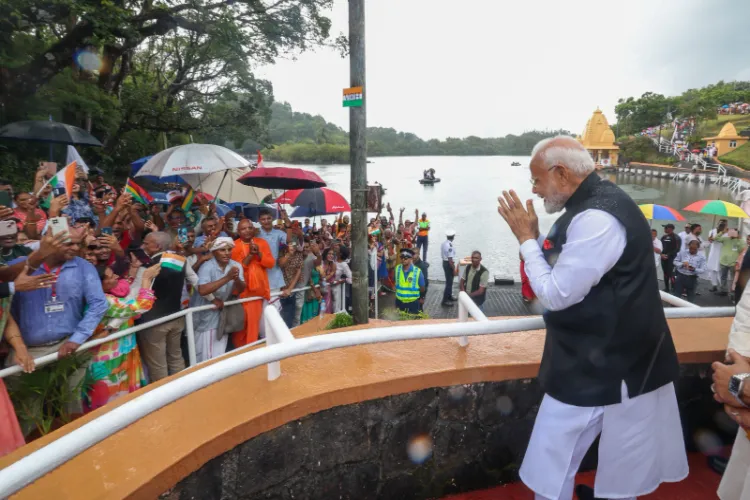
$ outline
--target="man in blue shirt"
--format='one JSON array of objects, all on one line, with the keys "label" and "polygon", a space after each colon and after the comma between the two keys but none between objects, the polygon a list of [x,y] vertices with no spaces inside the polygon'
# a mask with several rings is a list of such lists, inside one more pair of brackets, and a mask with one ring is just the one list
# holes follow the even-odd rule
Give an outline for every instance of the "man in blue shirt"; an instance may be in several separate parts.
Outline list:
[{"label": "man in blue shirt", "polygon": [[674,264],[676,273],[676,279],[674,289],[674,295],[680,298],[684,291],[687,295],[687,300],[693,302],[694,300],[698,276],[704,273],[707,269],[705,256],[702,252],[698,252],[700,241],[697,239],[692,239],[687,245],[687,250],[683,250],[679,252],[674,260]]},{"label": "man in blue shirt", "polygon": [[[219,237],[229,237],[224,231],[218,232],[217,233],[218,225],[216,218],[212,216],[210,216],[203,219],[201,223],[202,234],[196,238],[192,248],[196,249],[202,247],[206,244],[206,240],[208,237],[212,241]],[[207,248],[206,251],[211,250]]]},{"label": "man in blue shirt", "polygon": [[259,220],[261,228],[257,236],[263,239],[268,243],[275,262],[274,267],[267,270],[270,290],[272,294],[279,291],[286,286],[282,271],[278,264],[278,259],[280,248],[287,245],[287,236],[285,232],[277,229],[273,229],[273,216],[269,210],[261,210]]},{"label": "man in blue shirt", "polygon": [[29,273],[33,276],[47,273],[58,276],[56,282],[48,288],[15,293],[12,307],[12,313],[20,328],[23,339],[33,357],[56,352],[62,357],[69,355],[90,337],[106,312],[108,306],[97,271],[93,265],[79,257],[81,235],[71,234],[69,241],[63,245],[62,249],[46,258],[43,265]]},{"label": "man in blue shirt", "polygon": [[310,220],[306,218],[305,220],[304,218],[304,225],[302,228],[303,234],[306,235],[312,230],[312,226],[310,224]]}]

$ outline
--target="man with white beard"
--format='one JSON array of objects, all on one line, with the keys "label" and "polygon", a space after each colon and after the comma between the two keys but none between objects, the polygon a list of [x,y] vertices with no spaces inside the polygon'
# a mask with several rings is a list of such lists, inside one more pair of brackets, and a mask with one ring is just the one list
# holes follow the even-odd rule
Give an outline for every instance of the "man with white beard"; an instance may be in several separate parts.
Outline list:
[{"label": "man with white beard", "polygon": [[531,287],[545,309],[546,339],[538,377],[545,393],[520,472],[521,480],[536,493],[536,499],[572,499],[577,468],[597,435],[601,434],[595,489],[581,485],[575,490],[581,500],[597,498],[633,498],[653,492],[663,481],[681,481],[689,473],[674,385],[679,375],[679,363],[660,300],[649,225],[639,208],[623,190],[596,175],[591,155],[574,138],[561,136],[541,141],[533,150],[530,167],[533,192],[543,198],[547,213],[563,212],[546,237],[540,236],[532,200],[526,201],[526,209],[514,191],[504,192],[498,210],[519,241]]}]

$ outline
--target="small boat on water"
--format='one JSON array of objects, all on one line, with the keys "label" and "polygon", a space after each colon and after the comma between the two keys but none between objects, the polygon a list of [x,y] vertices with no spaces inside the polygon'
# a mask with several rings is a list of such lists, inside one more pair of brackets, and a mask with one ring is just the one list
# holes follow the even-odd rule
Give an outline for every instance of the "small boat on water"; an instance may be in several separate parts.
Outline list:
[{"label": "small boat on water", "polygon": [[511,163],[511,166],[520,166],[521,164],[522,163],[518,162],[515,161]]},{"label": "small boat on water", "polygon": [[432,185],[438,182],[440,182],[440,178],[435,178],[435,172],[434,167],[423,171],[423,179],[419,180],[420,184],[427,185]]}]

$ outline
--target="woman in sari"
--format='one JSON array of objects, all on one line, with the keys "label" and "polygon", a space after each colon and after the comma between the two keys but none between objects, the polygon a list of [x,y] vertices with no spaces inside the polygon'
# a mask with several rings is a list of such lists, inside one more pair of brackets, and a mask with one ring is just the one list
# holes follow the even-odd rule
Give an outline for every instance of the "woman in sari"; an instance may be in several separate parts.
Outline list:
[{"label": "woman in sari", "polygon": [[332,283],[334,282],[337,269],[334,252],[331,248],[327,248],[322,255],[322,273],[325,289],[323,295],[325,302],[325,308],[324,313],[328,314],[333,312],[334,309],[333,304]]},{"label": "woman in sari", "polygon": [[320,284],[321,274],[319,267],[313,267],[309,283],[301,284],[303,286],[310,286],[310,289],[305,291],[305,301],[301,312],[300,325],[318,316],[320,311],[320,301],[322,297],[322,294],[318,285]]},{"label": "woman in sari", "polygon": [[[132,333],[123,337],[105,343],[91,350],[93,357],[88,367],[84,384],[84,412],[88,412],[100,407],[119,397],[135,391],[148,383],[146,378],[136,340],[136,334]],[[108,268],[103,268],[99,273],[109,308],[90,339],[101,338],[122,330],[132,327],[135,318],[151,309],[156,298],[151,288],[153,280],[158,274],[161,268],[158,264],[147,269],[143,273],[140,289],[135,294],[131,292],[127,280],[121,279]]]},{"label": "woman in sari", "polygon": [[[25,441],[12,403],[9,397],[4,381],[0,378],[0,457],[5,455],[24,445]],[[24,343],[18,326],[10,313],[11,296],[0,300],[0,330],[4,339],[14,350],[14,361],[27,373],[32,372],[35,367],[34,360],[29,354]]]}]

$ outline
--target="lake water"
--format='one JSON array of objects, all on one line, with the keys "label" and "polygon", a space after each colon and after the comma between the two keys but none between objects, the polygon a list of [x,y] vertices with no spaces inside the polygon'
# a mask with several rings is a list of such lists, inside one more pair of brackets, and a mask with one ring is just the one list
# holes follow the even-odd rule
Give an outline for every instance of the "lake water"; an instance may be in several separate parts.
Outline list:
[{"label": "lake water", "polygon": [[[415,209],[426,212],[432,227],[427,259],[435,271],[441,275],[440,248],[446,229],[454,229],[457,233],[454,243],[459,257],[468,256],[475,248],[483,253],[483,263],[493,275],[508,275],[519,279],[518,242],[497,212],[497,198],[503,190],[515,189],[522,199],[534,198],[541,229],[545,233],[560,214],[546,214],[541,200],[531,193],[529,166],[530,157],[495,156],[491,157],[399,157],[373,158],[368,166],[368,183],[379,182],[387,189],[384,204],[389,201],[397,218],[399,207],[406,207],[405,218],[413,218]],[[602,174],[606,178],[620,185],[638,204],[651,203],[666,205],[679,210],[693,202],[705,199],[732,200],[729,190],[715,185],[679,182],[646,176]],[[308,166],[299,166],[317,172],[330,187],[350,199],[350,174],[348,165]],[[680,211],[688,221],[703,224],[706,234],[712,223],[713,217]],[[423,186],[418,183],[424,170],[433,167],[441,182],[432,186]],[[668,221],[654,221],[652,226],[662,232],[661,225]],[[513,161],[521,162],[521,166],[510,166]],[[681,231],[681,223],[676,223],[677,231]]]}]

